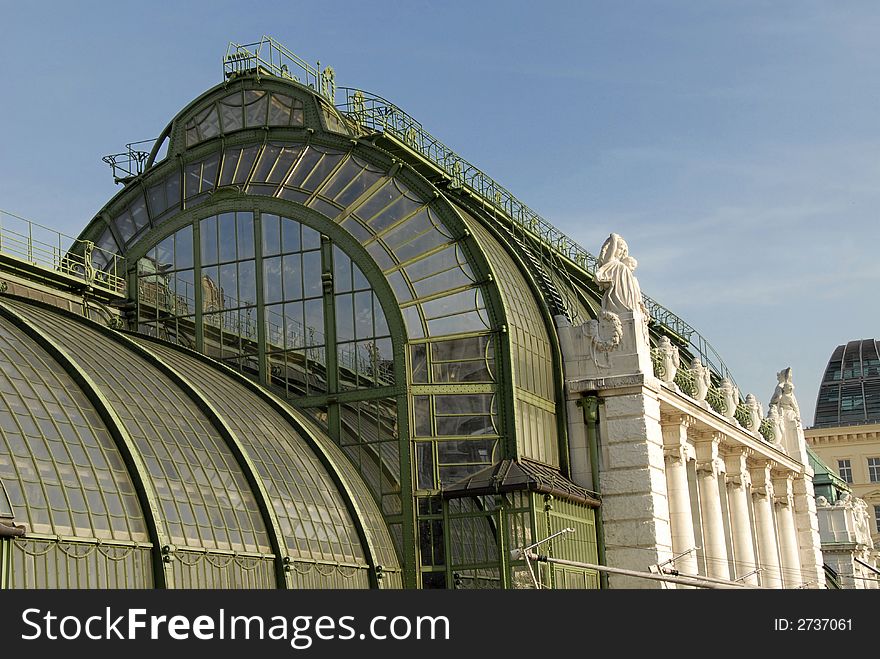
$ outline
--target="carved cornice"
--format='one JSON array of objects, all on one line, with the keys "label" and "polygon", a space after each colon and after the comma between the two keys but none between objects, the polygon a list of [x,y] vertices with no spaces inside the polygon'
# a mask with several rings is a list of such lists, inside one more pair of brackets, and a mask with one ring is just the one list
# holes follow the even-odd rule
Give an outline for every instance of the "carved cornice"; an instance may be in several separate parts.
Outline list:
[{"label": "carved cornice", "polygon": [[706,411],[693,403],[664,389],[659,396],[661,407],[661,415],[670,416],[677,414],[692,416],[695,420],[695,425],[687,430],[689,437],[700,431],[719,432],[725,436],[724,443],[724,451],[741,446],[751,449],[756,457],[776,460],[781,466],[796,471],[801,471],[805,468],[799,463],[798,459],[786,454],[777,447],[768,443],[761,438],[721,417],[715,413]]},{"label": "carved cornice", "polygon": [[690,428],[695,426],[697,421],[693,416],[676,410],[661,412],[660,418],[661,426],[665,427],[668,426]]}]

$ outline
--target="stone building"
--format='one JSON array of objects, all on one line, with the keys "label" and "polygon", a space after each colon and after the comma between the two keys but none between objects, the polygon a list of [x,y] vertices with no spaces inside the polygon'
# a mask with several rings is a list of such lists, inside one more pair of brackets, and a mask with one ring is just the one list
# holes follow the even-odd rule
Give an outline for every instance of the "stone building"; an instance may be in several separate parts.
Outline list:
[{"label": "stone building", "polygon": [[845,586],[859,588],[876,587],[880,582],[877,547],[880,547],[880,358],[876,339],[854,340],[837,346],[832,353],[820,384],[813,426],[805,431],[806,439],[812,450],[846,484],[847,491],[843,497],[825,496],[818,508],[823,550],[827,563],[840,574]]}]

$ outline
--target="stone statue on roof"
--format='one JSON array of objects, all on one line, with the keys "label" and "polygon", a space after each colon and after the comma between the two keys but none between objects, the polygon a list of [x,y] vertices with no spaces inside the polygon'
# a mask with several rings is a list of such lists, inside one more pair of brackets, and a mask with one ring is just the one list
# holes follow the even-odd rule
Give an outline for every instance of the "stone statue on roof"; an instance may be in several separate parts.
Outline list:
[{"label": "stone statue on roof", "polygon": [[628,246],[625,240],[619,235],[612,232],[601,248],[595,278],[600,288],[603,292],[602,303],[602,309],[618,314],[639,311],[647,318],[647,310],[645,309],[639,284],[633,270],[637,267],[637,261],[628,254]]}]

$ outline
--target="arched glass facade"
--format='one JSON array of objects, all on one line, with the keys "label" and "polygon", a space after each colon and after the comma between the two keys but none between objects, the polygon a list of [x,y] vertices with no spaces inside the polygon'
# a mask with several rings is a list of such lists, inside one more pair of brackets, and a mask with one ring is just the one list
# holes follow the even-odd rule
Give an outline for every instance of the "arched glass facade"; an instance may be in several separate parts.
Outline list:
[{"label": "arched glass facade", "polygon": [[[164,132],[168,153],[112,199],[81,236],[127,259],[132,310],[128,328],[156,340],[175,343],[217,361],[304,412],[318,432],[327,434],[390,530],[404,585],[419,587],[509,587],[518,581],[505,551],[513,525],[536,537],[542,503],[536,494],[460,497],[457,487],[510,461],[530,461],[563,479],[567,462],[558,346],[552,317],[515,242],[507,243],[491,219],[470,210],[457,193],[430,171],[376,145],[368,131],[301,84],[268,76],[240,75],[205,93],[174,118]],[[263,484],[282,503],[293,495],[283,481],[271,478]],[[269,470],[270,458],[251,449],[254,470]],[[586,494],[577,505],[585,521],[594,519]],[[334,547],[356,547],[349,539],[326,533]],[[277,512],[282,537],[293,521]],[[103,268],[107,259],[95,251],[93,266]],[[200,379],[204,393],[212,389],[208,380]]]}]

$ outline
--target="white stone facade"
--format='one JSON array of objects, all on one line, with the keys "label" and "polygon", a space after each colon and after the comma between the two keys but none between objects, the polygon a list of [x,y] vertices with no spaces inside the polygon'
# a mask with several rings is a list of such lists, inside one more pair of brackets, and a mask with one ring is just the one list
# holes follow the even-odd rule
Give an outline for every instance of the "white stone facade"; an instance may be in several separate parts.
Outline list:
[{"label": "white stone facade", "polygon": [[[643,309],[617,310],[618,324],[606,317],[603,324],[574,327],[561,317],[556,320],[563,351],[570,424],[572,477],[579,484],[600,493],[607,565],[642,572],[670,571],[770,588],[825,588],[825,580],[812,478],[788,369],[779,373],[782,395],[774,399],[775,435],[768,441],[760,431],[770,434],[774,420],[760,420],[760,404],[752,395],[741,405],[733,383],[715,389],[697,361],[683,369],[669,342],[662,342],[652,358]],[[598,451],[599,483],[593,482],[583,417],[574,404],[585,395],[599,397]],[[609,586],[615,588],[653,588],[674,586],[636,577],[610,575]],[[606,354],[596,358],[597,345]]]},{"label": "white stone facade", "polygon": [[878,570],[878,553],[875,549],[870,530],[871,521],[866,503],[862,500],[846,494],[833,504],[829,503],[824,497],[817,497],[817,509],[820,535],[825,562],[837,573],[842,587],[850,589],[880,589],[880,570]]}]

